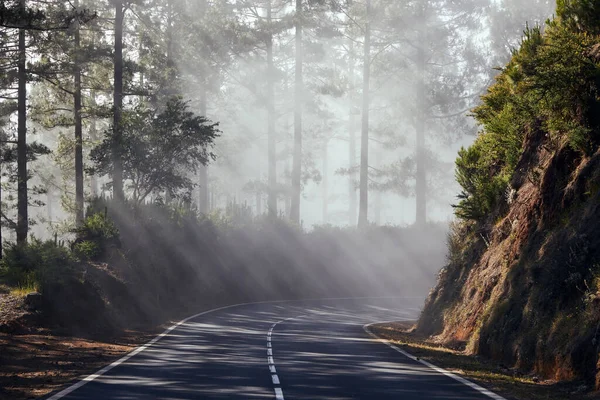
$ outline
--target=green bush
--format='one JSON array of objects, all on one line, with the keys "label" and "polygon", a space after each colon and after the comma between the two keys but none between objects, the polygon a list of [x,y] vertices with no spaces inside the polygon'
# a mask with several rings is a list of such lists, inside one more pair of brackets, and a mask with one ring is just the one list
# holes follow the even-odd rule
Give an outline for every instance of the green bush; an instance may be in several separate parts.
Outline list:
[{"label": "green bush", "polygon": [[88,240],[83,240],[85,241],[78,242],[73,245],[73,252],[78,259],[87,260],[94,260],[99,258],[103,254],[103,250],[97,242]]},{"label": "green bush", "polygon": [[568,26],[572,29],[596,34],[600,33],[600,0],[557,0],[557,14],[564,22]]},{"label": "green bush", "polygon": [[461,149],[456,164],[456,178],[462,189],[458,197],[461,202],[454,206],[456,215],[460,218],[466,220],[482,220],[491,213],[508,186],[510,175],[507,170],[507,165],[499,165],[501,162],[491,162],[485,144],[480,138],[468,149]]},{"label": "green bush", "polygon": [[113,222],[103,213],[96,213],[87,217],[84,221],[83,225],[75,230],[76,238],[72,245],[72,249],[75,255],[81,258],[89,260],[97,259],[103,256],[109,247],[120,247],[119,231]]},{"label": "green bush", "polygon": [[462,188],[455,210],[457,216],[462,219],[482,222],[494,209],[506,192],[524,150],[525,136],[536,131],[544,133],[550,138],[552,146],[567,143],[574,149],[585,154],[592,154],[598,146],[600,131],[600,61],[591,51],[600,42],[599,31],[600,18],[589,11],[598,9],[600,0],[566,0],[559,3],[559,18],[549,22],[545,34],[539,27],[527,29],[519,49],[513,52],[513,57],[497,78],[495,83],[482,98],[482,104],[473,111],[474,116],[483,129],[472,147],[460,151],[457,161],[457,180]]},{"label": "green bush", "polygon": [[4,277],[8,284],[15,287],[36,287],[41,288],[49,282],[58,281],[73,273],[75,261],[69,250],[61,246],[56,245],[53,241],[41,241],[34,238],[29,241],[26,245],[6,244],[4,250],[4,256],[0,263],[0,268],[3,272]]}]

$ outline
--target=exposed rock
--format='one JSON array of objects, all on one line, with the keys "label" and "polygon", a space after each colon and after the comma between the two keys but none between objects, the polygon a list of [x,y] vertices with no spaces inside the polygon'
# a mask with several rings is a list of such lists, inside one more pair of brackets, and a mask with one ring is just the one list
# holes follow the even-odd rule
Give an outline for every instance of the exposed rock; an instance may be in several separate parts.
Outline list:
[{"label": "exposed rock", "polygon": [[595,44],[597,45],[592,46],[590,50],[588,52],[588,56],[597,62],[600,62],[600,44]]},{"label": "exposed rock", "polygon": [[43,303],[43,298],[42,294],[35,292],[26,295],[25,300],[25,305],[28,311],[39,311],[42,309]]}]

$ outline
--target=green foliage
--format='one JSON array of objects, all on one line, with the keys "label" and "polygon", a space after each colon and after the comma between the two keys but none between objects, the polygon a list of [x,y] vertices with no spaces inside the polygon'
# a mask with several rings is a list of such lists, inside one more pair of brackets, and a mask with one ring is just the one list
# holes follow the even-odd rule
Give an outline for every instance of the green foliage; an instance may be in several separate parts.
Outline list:
[{"label": "green foliage", "polygon": [[4,256],[0,263],[0,270],[8,283],[13,286],[20,287],[34,287],[43,288],[47,283],[59,281],[68,275],[72,273],[75,265],[75,260],[68,249],[58,245],[51,241],[41,241],[36,239],[31,239],[26,245],[6,244],[4,248]]},{"label": "green foliage", "polygon": [[568,27],[584,32],[589,32],[595,34],[600,34],[600,0],[557,0],[557,14],[564,22]]},{"label": "green foliage", "polygon": [[459,153],[459,157],[456,162],[456,179],[461,186],[462,190],[458,197],[461,201],[455,206],[455,213],[459,218],[469,220],[479,220],[485,218],[493,209],[508,183],[508,177],[506,173],[501,173],[494,175],[489,164],[489,158],[486,152],[485,144],[482,140],[478,139],[474,145],[467,149],[461,149]]},{"label": "green foliage", "polygon": [[100,246],[98,242],[89,240],[85,240],[83,241],[74,243],[73,248],[73,253],[79,258],[85,260],[94,260],[99,258],[103,254],[103,250]]},{"label": "green foliage", "polygon": [[[455,210],[458,217],[463,219],[481,221],[493,210],[507,190],[523,151],[525,136],[540,130],[548,134],[554,143],[568,142],[573,149],[589,155],[596,150],[600,128],[600,59],[594,55],[593,50],[600,39],[594,30],[596,15],[584,19],[585,10],[596,7],[593,1],[569,2],[559,2],[560,18],[550,22],[544,34],[539,27],[527,28],[519,50],[514,50],[512,59],[497,78],[496,82],[482,99],[482,104],[472,112],[482,128],[481,134],[469,149],[462,149],[456,162],[457,169],[456,177],[462,188]],[[574,18],[579,22],[576,28],[570,21]]]},{"label": "green foliage", "polygon": [[216,157],[208,150],[219,133],[216,124],[210,123],[206,118],[194,115],[190,110],[187,103],[178,98],[173,98],[158,112],[141,105],[125,114],[122,124],[122,136],[116,146],[109,130],[108,136],[101,144],[92,150],[91,157],[95,165],[94,172],[100,175],[110,175],[113,170],[113,151],[118,150],[123,161],[124,177],[130,184],[133,195],[133,200],[137,203],[141,203],[152,193],[159,195],[167,192],[174,197],[189,195],[194,186],[190,172],[195,173],[200,165],[206,165]]},{"label": "green foliage", "polygon": [[85,219],[83,225],[75,230],[76,235],[76,239],[72,246],[74,254],[79,258],[87,260],[94,260],[99,258],[104,255],[106,250],[111,247],[120,247],[119,231],[115,225],[105,214],[99,213],[94,213]]}]

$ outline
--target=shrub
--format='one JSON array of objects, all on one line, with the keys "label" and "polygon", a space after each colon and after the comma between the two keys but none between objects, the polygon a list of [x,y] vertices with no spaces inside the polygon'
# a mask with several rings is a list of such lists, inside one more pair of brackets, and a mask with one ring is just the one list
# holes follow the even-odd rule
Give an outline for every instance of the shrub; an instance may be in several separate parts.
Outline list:
[{"label": "shrub", "polygon": [[73,252],[79,259],[88,260],[94,260],[99,258],[103,254],[103,250],[97,242],[88,240],[85,240],[80,242],[74,243],[73,248]]},{"label": "shrub", "polygon": [[462,188],[455,210],[459,218],[481,222],[493,211],[505,192],[524,150],[523,146],[525,135],[535,130],[539,130],[551,138],[553,143],[567,142],[574,150],[587,154],[593,153],[598,146],[600,130],[600,58],[592,54],[600,39],[591,27],[600,28],[598,15],[586,14],[586,10],[595,10],[600,4],[598,0],[564,0],[559,6],[559,13],[562,17],[550,22],[544,35],[539,27],[526,29],[520,49],[513,52],[513,57],[497,78],[495,83],[482,98],[482,104],[472,112],[483,130],[471,148],[460,150],[456,164],[457,168],[456,177]]},{"label": "shrub", "polygon": [[18,245],[9,243],[5,245],[4,256],[0,264],[2,267],[4,277],[10,285],[18,287],[34,287],[41,288],[50,282],[59,281],[72,273],[75,265],[75,261],[68,249],[57,245],[52,241],[41,241],[34,238],[28,243],[24,245]]},{"label": "shrub", "polygon": [[90,260],[97,259],[103,256],[108,248],[113,247],[120,247],[119,231],[113,222],[103,213],[96,213],[87,217],[84,221],[83,225],[75,230],[76,235],[76,239],[71,246],[73,251],[78,257]]}]

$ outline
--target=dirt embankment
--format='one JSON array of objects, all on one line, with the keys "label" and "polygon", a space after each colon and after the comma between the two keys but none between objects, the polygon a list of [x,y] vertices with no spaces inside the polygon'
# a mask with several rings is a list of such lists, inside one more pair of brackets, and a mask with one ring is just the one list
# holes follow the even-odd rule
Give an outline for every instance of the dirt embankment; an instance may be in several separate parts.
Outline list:
[{"label": "dirt embankment", "polygon": [[467,379],[500,395],[508,400],[587,400],[598,399],[597,394],[590,390],[590,386],[580,382],[557,382],[551,379],[543,379],[531,373],[527,374],[491,360],[466,354],[465,349],[460,347],[445,347],[433,338],[421,335],[414,331],[414,324],[410,322],[376,324],[370,327],[371,331],[381,338],[391,342],[414,356],[419,358]]},{"label": "dirt embankment", "polygon": [[[149,341],[164,329],[167,312],[159,313],[158,318],[149,318],[146,310],[140,310],[140,305],[132,300],[130,290],[108,265],[99,263],[82,266],[82,273],[86,274],[85,281],[64,282],[49,289],[38,309],[31,309],[31,305],[26,303],[25,293],[0,284],[0,400],[14,400],[38,398],[59,389],[75,379],[94,372],[131,351],[136,347]],[[178,316],[177,312],[171,310],[172,316]]]},{"label": "dirt embankment", "polygon": [[156,334],[154,330],[142,331],[126,331],[110,336],[98,336],[82,337],[70,335],[63,335],[44,329],[37,329],[15,334],[0,333],[0,400],[14,400],[38,398],[62,387],[69,382],[83,375],[90,374],[128,353],[136,347],[151,340]]},{"label": "dirt embankment", "polygon": [[532,129],[525,138],[524,151],[506,197],[490,216],[486,227],[465,224],[456,227],[450,238],[450,261],[440,275],[437,287],[431,292],[416,331],[443,344],[463,344],[468,354],[480,355],[525,372],[532,372],[546,378],[565,381],[582,380],[600,389],[600,367],[598,363],[600,347],[600,152],[586,157],[572,150],[565,142],[556,143],[541,129]]}]

